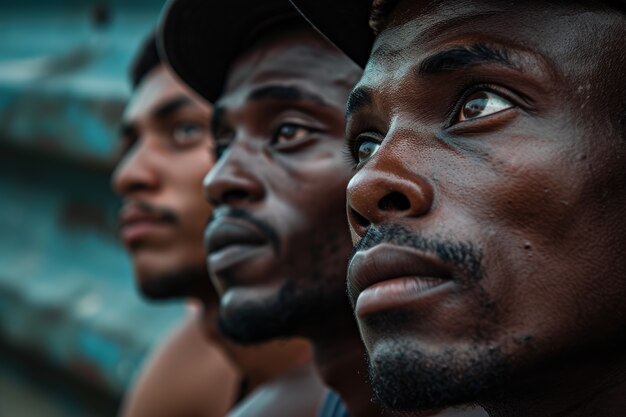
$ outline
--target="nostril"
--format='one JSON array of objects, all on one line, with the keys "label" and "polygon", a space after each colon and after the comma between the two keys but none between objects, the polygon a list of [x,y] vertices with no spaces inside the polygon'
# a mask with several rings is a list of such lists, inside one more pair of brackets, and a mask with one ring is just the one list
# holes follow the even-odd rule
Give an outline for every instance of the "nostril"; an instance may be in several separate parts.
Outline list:
[{"label": "nostril", "polygon": [[249,194],[245,191],[240,189],[233,189],[235,190],[230,190],[225,192],[222,196],[222,202],[226,204],[233,203],[233,202],[242,201],[248,198]]},{"label": "nostril", "polygon": [[380,210],[387,211],[404,211],[409,210],[411,206],[410,202],[406,196],[402,193],[394,191],[388,194],[379,200],[378,206]]},{"label": "nostril", "polygon": [[352,217],[360,227],[367,227],[371,224],[370,223],[366,218],[353,209],[350,209],[350,210]]}]

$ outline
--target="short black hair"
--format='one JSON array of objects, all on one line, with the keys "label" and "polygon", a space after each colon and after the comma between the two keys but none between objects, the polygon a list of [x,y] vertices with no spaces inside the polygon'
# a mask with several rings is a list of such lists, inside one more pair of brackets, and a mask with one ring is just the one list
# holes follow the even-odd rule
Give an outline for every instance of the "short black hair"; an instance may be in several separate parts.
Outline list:
[{"label": "short black hair", "polygon": [[134,90],[138,86],[149,72],[161,64],[162,62],[158,52],[156,37],[156,33],[152,32],[148,36],[143,42],[130,67],[129,75],[132,87]]}]

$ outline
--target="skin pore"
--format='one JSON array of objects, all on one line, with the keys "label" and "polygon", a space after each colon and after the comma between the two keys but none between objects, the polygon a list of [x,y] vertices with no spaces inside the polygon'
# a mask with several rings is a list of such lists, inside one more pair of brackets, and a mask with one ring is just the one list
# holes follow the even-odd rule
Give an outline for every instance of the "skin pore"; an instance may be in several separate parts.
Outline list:
[{"label": "skin pore", "polygon": [[[213,164],[213,140],[210,130],[211,107],[191,93],[162,65],[158,65],[146,74],[134,91],[123,117],[121,132],[124,153],[112,178],[113,187],[124,198],[120,217],[120,234],[131,256],[139,289],[146,296],[152,299],[189,298],[203,302],[203,326],[195,312],[182,321],[150,357],[124,403],[121,415],[127,417],[224,416],[240,396],[254,391],[253,397],[269,397],[282,385],[306,386],[313,395],[320,395],[322,388],[310,365],[310,347],[305,340],[282,341],[250,347],[242,347],[221,338],[216,328],[217,297],[208,276],[203,245],[203,230],[211,216],[211,208],[202,197],[202,180]],[[293,396],[300,407],[317,403],[302,396]],[[268,407],[258,407],[248,416],[265,416]],[[241,391],[243,377],[246,385]]]},{"label": "skin pore", "polygon": [[232,66],[223,96],[217,101],[213,129],[216,140],[217,164],[205,180],[206,194],[215,208],[215,219],[205,234],[211,275],[221,296],[220,319],[222,332],[236,340],[250,342],[294,335],[307,337],[313,342],[316,366],[325,383],[339,392],[353,417],[380,416],[382,411],[370,402],[371,390],[366,381],[366,366],[363,349],[345,293],[345,270],[351,244],[345,218],[345,188],[351,173],[343,154],[344,107],[346,96],[360,74],[360,70],[308,28],[294,27],[287,36],[268,35],[241,55]]},{"label": "skin pore", "polygon": [[393,10],[376,41],[363,77],[348,98],[347,121],[348,146],[357,170],[348,187],[348,214],[355,250],[348,269],[349,294],[369,356],[371,376],[377,398],[390,408],[406,411],[479,402],[493,416],[614,416],[622,414],[626,388],[625,328],[626,262],[621,252],[626,240],[626,191],[623,76],[626,66],[621,47],[626,29],[624,14],[594,3],[523,2],[523,8],[499,1],[446,1],[401,1]]}]

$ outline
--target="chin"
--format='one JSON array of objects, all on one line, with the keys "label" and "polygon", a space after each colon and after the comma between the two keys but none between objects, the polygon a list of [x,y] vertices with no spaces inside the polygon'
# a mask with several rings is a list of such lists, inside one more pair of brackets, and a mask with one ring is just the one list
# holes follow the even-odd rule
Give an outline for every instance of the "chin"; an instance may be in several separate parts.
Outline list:
[{"label": "chin", "polygon": [[369,354],[369,367],[370,379],[374,392],[375,400],[390,409],[397,411],[418,411],[468,405],[473,405],[477,400],[497,396],[497,389],[505,384],[510,373],[510,360],[499,346],[486,343],[439,347],[435,348],[423,346],[415,340],[391,338],[383,342],[379,342]]},{"label": "chin", "polygon": [[298,332],[298,328],[301,323],[301,311],[304,306],[300,292],[293,281],[288,281],[279,288],[239,287],[226,291],[222,298],[218,318],[218,325],[221,334],[237,343],[250,344],[264,342],[272,339],[295,336]]},{"label": "chin", "polygon": [[198,292],[209,285],[208,276],[205,265],[203,263],[199,265],[188,264],[175,267],[165,268],[159,270],[153,269],[148,271],[136,268],[136,282],[140,293],[146,298],[150,300],[166,300],[190,298],[202,298]]},{"label": "chin", "polygon": [[344,311],[338,312],[338,308],[344,307],[348,316],[348,304],[344,290],[338,290],[336,300],[329,294],[328,289],[323,286],[302,287],[296,280],[286,279],[280,287],[238,287],[227,290],[221,299],[218,320],[220,331],[224,336],[240,343],[257,343],[279,338],[286,338],[296,336],[307,336],[312,329],[319,328],[320,323],[328,323],[337,318]]}]

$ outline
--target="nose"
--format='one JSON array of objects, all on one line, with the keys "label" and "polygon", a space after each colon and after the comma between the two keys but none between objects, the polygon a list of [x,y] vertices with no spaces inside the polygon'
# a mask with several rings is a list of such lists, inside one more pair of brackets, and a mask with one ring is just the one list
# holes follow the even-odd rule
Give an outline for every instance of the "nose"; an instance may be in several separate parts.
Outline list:
[{"label": "nose", "polygon": [[126,196],[138,192],[153,190],[157,188],[160,180],[158,171],[144,142],[138,142],[133,148],[132,147],[118,164],[112,176],[111,184],[113,189],[121,196]]},{"label": "nose", "polygon": [[260,154],[253,149],[246,149],[245,145],[239,145],[234,142],[228,150],[205,177],[203,182],[205,195],[208,202],[215,207],[222,205],[238,205],[252,203],[262,200],[265,194],[265,189],[259,175],[259,171],[255,167],[253,163],[256,158],[253,153]]},{"label": "nose", "polygon": [[362,236],[370,225],[377,224],[400,218],[419,217],[424,215],[431,209],[433,202],[433,188],[426,179],[414,173],[402,168],[401,164],[389,163],[386,167],[381,164],[374,164],[370,167],[366,166],[355,175],[350,182],[347,189],[348,219],[353,233]]}]

